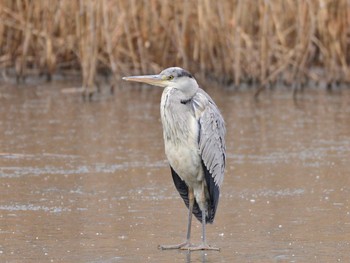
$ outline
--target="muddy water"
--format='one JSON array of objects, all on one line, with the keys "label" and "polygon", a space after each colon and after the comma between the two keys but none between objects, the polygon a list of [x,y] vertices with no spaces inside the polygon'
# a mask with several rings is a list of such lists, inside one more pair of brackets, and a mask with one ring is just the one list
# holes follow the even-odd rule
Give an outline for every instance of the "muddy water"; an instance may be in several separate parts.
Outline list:
[{"label": "muddy water", "polygon": [[[336,91],[330,94],[325,91],[308,90],[294,102],[289,91],[264,93],[258,102],[253,100],[251,92],[232,92],[220,90],[208,90],[217,102],[227,122],[227,169],[216,221],[207,227],[208,243],[222,248],[220,252],[159,251],[158,244],[170,244],[182,241],[185,236],[187,212],[172,183],[169,169],[164,155],[159,110],[160,90],[136,86],[117,88],[114,96],[100,95],[92,103],[85,103],[78,94],[65,92],[75,84],[67,83],[21,87],[1,86],[0,91],[0,262],[350,262],[350,90]],[[199,222],[193,222],[193,242],[198,243],[201,235]]]}]

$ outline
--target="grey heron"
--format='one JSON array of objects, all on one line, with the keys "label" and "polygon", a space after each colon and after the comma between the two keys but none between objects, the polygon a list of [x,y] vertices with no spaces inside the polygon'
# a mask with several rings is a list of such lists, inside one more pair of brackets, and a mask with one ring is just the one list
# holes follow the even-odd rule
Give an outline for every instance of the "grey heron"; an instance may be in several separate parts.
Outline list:
[{"label": "grey heron", "polygon": [[[164,70],[159,75],[131,76],[122,78],[125,80],[145,83],[164,88],[161,99],[160,109],[166,155],[169,162],[173,180],[178,192],[189,210],[186,241],[176,245],[161,245],[160,249],[216,250],[220,249],[208,245],[206,239],[206,223],[212,223],[214,219],[218,205],[220,189],[224,178],[225,160],[225,126],[223,118],[218,108],[210,96],[198,86],[197,82],[189,72],[179,67],[171,67]],[[190,243],[192,214],[202,223],[202,244],[195,246]]]}]

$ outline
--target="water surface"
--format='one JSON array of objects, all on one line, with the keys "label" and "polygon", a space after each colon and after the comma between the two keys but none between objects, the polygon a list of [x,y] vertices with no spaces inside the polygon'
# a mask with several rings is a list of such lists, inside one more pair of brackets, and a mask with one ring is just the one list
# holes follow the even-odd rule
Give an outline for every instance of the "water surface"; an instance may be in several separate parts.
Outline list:
[{"label": "water surface", "polygon": [[[64,92],[76,84],[56,82],[58,83],[15,87],[7,84],[0,87],[0,262],[350,262],[350,90],[337,90],[330,94],[323,90],[308,89],[295,101],[288,90],[263,93],[257,102],[250,91],[237,92],[220,89],[207,89],[219,106],[227,123],[227,168],[216,220],[207,227],[208,243],[221,248],[221,252],[160,251],[157,245],[177,243],[185,238],[187,211],[174,187],[164,153],[159,108],[161,89],[124,84],[115,90],[114,96],[99,95],[90,103],[84,102],[78,93]],[[201,228],[199,222],[193,221],[193,242],[200,242]]]}]

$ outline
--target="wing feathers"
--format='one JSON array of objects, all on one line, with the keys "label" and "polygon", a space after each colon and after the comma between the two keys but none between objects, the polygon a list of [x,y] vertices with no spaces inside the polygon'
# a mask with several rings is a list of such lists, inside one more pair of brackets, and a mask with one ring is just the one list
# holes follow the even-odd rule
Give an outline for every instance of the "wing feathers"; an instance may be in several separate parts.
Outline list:
[{"label": "wing feathers", "polygon": [[204,173],[204,176],[206,181],[207,187],[209,194],[208,206],[207,210],[208,213],[206,218],[206,222],[211,224],[214,220],[219,199],[220,191],[219,186],[215,183],[214,179],[211,174],[205,166],[206,165],[202,164]]},{"label": "wing feathers", "polygon": [[199,135],[199,148],[202,158],[203,162],[205,166],[208,170],[213,178],[215,183],[220,187],[223,181],[224,176],[225,162],[225,128],[224,121],[217,107],[210,97],[203,90],[203,94],[199,94],[199,96],[196,96],[196,104],[201,105],[195,108],[200,128]]}]

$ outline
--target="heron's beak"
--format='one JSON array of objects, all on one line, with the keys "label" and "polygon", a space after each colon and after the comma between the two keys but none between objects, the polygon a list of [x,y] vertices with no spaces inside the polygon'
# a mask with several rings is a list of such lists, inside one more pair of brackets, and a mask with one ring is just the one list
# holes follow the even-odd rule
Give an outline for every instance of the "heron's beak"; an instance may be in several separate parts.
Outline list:
[{"label": "heron's beak", "polygon": [[121,79],[128,81],[139,82],[148,84],[156,86],[165,87],[167,86],[168,82],[167,80],[162,77],[164,76],[158,75],[145,75],[143,76],[132,76],[124,77]]}]

